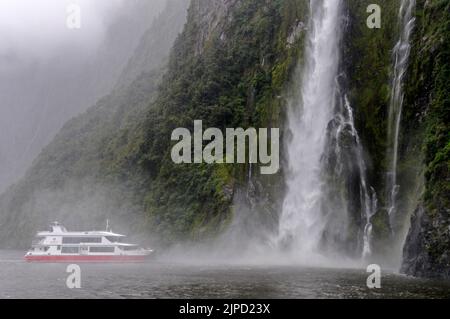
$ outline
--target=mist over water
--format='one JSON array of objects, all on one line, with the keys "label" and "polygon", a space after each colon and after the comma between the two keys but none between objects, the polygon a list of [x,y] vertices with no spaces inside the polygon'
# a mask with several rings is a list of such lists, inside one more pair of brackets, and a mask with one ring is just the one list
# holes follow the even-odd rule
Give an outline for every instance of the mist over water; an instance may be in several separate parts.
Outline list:
[{"label": "mist over water", "polygon": [[383,276],[383,289],[369,290],[366,285],[367,273],[363,270],[336,270],[313,268],[301,268],[296,266],[244,265],[212,265],[186,264],[174,262],[155,261],[143,264],[88,264],[82,265],[81,289],[68,289],[66,285],[66,265],[58,264],[26,264],[21,261],[21,252],[7,251],[0,250],[0,298],[112,298],[116,299],[131,298],[252,298],[260,299],[275,298],[422,298],[426,297],[439,298],[450,298],[449,283],[409,278],[388,273]]}]

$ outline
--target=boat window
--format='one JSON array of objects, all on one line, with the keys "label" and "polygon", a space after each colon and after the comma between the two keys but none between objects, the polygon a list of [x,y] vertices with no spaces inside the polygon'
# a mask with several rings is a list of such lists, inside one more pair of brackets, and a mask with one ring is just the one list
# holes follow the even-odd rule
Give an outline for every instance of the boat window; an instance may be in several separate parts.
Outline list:
[{"label": "boat window", "polygon": [[97,253],[112,253],[116,250],[115,249],[114,247],[90,247],[89,250],[90,252]]},{"label": "boat window", "polygon": [[118,243],[122,242],[122,237],[114,236],[106,236],[106,239],[110,242],[114,243]]},{"label": "boat window", "polygon": [[62,239],[63,244],[71,244],[90,243],[101,243],[102,241],[101,237],[63,237],[63,241]]},{"label": "boat window", "polygon": [[78,254],[79,252],[79,248],[77,247],[62,247],[61,253],[66,254]]},{"label": "boat window", "polygon": [[128,251],[137,250],[139,248],[136,246],[125,246],[120,248],[123,249],[121,250]]}]

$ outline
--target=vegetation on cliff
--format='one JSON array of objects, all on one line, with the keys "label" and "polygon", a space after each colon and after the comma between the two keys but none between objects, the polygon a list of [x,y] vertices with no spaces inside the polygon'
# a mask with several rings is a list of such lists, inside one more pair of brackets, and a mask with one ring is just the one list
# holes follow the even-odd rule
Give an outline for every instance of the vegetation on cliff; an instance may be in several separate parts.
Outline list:
[{"label": "vegetation on cliff", "polygon": [[[406,110],[404,124],[408,132],[420,132],[420,139],[415,139],[416,144],[413,149],[409,143],[409,149],[404,149],[405,153],[418,148],[422,153],[424,168],[424,193],[417,207],[410,232],[406,242],[403,267],[403,271],[411,275],[450,277],[450,210],[450,91],[448,83],[450,76],[450,3],[446,1],[428,1],[422,0],[417,2],[417,31],[415,35],[409,78],[407,85],[406,98],[409,106]],[[405,141],[410,137],[405,136]]]}]

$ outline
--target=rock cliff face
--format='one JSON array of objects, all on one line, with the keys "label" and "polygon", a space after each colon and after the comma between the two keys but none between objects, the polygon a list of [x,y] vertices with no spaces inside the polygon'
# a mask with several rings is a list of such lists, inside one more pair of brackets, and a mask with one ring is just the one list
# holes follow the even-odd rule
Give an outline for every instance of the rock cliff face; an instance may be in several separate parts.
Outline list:
[{"label": "rock cliff face", "polygon": [[410,231],[405,244],[402,271],[408,274],[420,276],[450,278],[450,151],[450,92],[448,81],[450,74],[450,4],[446,1],[417,1],[417,28],[415,33],[410,67],[406,93],[407,108],[405,114],[404,126],[407,130],[403,140],[410,142],[404,144],[404,153],[419,154],[419,158],[423,159],[424,182],[423,187],[423,192],[412,219]]},{"label": "rock cliff face", "polygon": [[214,32],[220,32],[220,30],[227,21],[231,9],[238,0],[214,0],[210,1],[206,0],[195,0],[191,2],[190,17],[190,21],[195,21],[195,26],[198,30],[194,42],[196,43],[195,54],[199,55],[204,51],[205,44]]},{"label": "rock cliff face", "polygon": [[168,57],[168,53],[173,45],[174,41],[183,28],[184,24],[186,23],[187,11],[189,4],[189,0],[169,0],[164,12],[155,20],[142,37],[137,48],[120,75],[117,86],[124,87],[131,85],[136,78],[143,73],[149,72],[160,67],[163,62],[167,63]]}]

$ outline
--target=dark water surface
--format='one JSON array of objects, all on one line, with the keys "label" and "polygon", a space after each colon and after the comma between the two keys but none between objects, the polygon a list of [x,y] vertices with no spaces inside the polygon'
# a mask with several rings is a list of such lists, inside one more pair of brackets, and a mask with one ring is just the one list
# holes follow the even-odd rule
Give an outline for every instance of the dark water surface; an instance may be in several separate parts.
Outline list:
[{"label": "dark water surface", "polygon": [[0,298],[259,298],[450,298],[450,283],[411,278],[394,274],[382,274],[382,289],[370,290],[366,285],[367,273],[363,270],[304,268],[296,266],[241,266],[192,265],[151,262],[140,264],[81,264],[81,289],[69,289],[66,285],[67,274],[65,264],[28,264],[22,260],[23,252],[0,251]]}]

